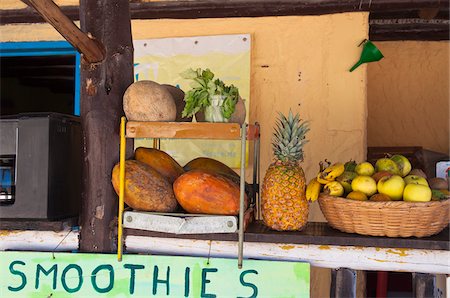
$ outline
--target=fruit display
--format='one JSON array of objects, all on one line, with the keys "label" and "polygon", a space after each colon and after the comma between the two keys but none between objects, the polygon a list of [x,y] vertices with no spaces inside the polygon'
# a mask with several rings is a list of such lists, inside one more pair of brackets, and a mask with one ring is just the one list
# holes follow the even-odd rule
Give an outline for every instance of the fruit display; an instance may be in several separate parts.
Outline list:
[{"label": "fruit display", "polygon": [[[136,210],[142,211],[165,212],[171,212],[176,211],[179,205],[188,213],[220,215],[235,215],[239,214],[240,190],[240,176],[227,166],[219,161],[205,157],[197,158],[187,163],[183,168],[166,152],[153,148],[138,147],[135,151],[134,160],[126,160],[125,165],[125,189],[124,200],[127,205]],[[119,163],[113,168],[112,181],[115,190],[119,195]],[[246,185],[247,189],[244,198],[245,210],[249,205],[248,194],[250,185]]]},{"label": "fruit display", "polygon": [[[432,178],[428,180],[421,170],[412,168],[410,161],[403,155],[397,154],[390,157],[381,158],[376,161],[374,165],[366,161],[357,164],[353,161],[347,162],[346,164],[338,163],[331,165],[320,171],[317,176],[311,180],[307,187],[307,198],[311,200],[316,200],[322,190],[326,195],[341,197],[345,197],[349,199],[363,201],[367,200],[372,201],[393,201],[420,202],[428,202],[432,200],[438,200],[448,198],[448,184],[446,180],[442,178]],[[341,185],[344,191],[342,192],[337,184]],[[319,188],[317,182],[321,184]]]},{"label": "fruit display", "polygon": [[306,197],[305,186],[305,176],[303,170],[299,164],[303,159],[303,148],[307,141],[305,137],[309,130],[309,126],[308,122],[302,121],[297,113],[294,117],[290,110],[288,117],[280,113],[274,135],[274,140],[272,144],[275,160],[269,167],[263,180],[261,195],[261,207],[262,217],[265,225],[272,229],[281,231],[290,230],[300,230],[306,225],[309,211],[309,204]]},{"label": "fruit display", "polygon": [[[239,185],[222,175],[202,170],[192,170],[182,175],[174,182],[173,187],[176,198],[184,210],[190,213],[225,215],[235,215],[239,214],[240,203],[240,189]],[[245,194],[244,201],[244,208],[247,209],[248,205],[248,198]]]},{"label": "fruit display", "polygon": [[[127,160],[125,163],[125,185],[124,200],[126,204],[136,210],[162,212],[172,212],[176,210],[177,206],[177,202],[175,198],[171,183],[150,166],[139,161],[133,160]],[[112,183],[116,193],[119,193],[119,164],[116,164],[113,169],[112,174]]]}]

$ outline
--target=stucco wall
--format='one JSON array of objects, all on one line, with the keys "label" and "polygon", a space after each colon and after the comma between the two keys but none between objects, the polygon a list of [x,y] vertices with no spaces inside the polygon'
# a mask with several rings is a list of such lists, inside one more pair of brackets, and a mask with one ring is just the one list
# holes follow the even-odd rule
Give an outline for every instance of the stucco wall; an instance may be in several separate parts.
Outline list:
[{"label": "stucco wall", "polygon": [[445,153],[449,153],[449,55],[450,45],[448,41],[437,42],[397,41],[395,42],[377,42],[376,44],[385,56],[380,62],[368,64],[368,146],[421,146],[431,150]]},{"label": "stucco wall", "polygon": [[[308,136],[310,142],[306,145],[303,165],[308,180],[318,172],[318,162],[326,158],[332,161],[345,161],[351,159],[361,160],[365,157],[366,138],[366,65],[351,74],[347,71],[359,57],[360,50],[357,46],[361,40],[367,37],[367,13],[345,13],[335,15],[247,18],[182,20],[136,20],[132,21],[133,39],[168,37],[245,33],[252,33],[250,122],[258,121],[261,126],[261,178],[272,161],[270,141],[278,111],[286,113],[290,108],[295,112],[300,112],[302,118],[311,121],[311,130]],[[35,25],[8,25],[0,27],[0,41],[61,40],[61,36],[47,24]],[[310,220],[323,220],[317,204],[313,203]]]}]

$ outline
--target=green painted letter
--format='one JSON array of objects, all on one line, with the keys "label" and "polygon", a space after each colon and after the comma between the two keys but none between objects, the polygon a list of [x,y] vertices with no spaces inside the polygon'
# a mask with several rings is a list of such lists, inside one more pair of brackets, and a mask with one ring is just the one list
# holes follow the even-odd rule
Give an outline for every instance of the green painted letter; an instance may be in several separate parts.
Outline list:
[{"label": "green painted letter", "polygon": [[56,289],[57,275],[57,264],[54,264],[48,271],[43,268],[39,263],[36,268],[36,272],[35,289],[37,289],[39,288],[40,276],[40,272],[41,272],[47,276],[53,271],[53,280],[52,289],[54,290]]},{"label": "green painted letter", "polygon": [[[61,282],[64,289],[66,291],[69,293],[73,293],[79,291],[83,283],[83,278],[82,271],[81,267],[75,264],[69,264],[63,271],[61,277]],[[74,288],[70,288],[67,286],[66,279],[66,275],[69,270],[72,269],[72,268],[78,271],[78,285]]]},{"label": "green painted letter", "polygon": [[24,273],[13,268],[15,264],[25,265],[25,263],[21,261],[14,261],[10,264],[9,269],[11,273],[11,274],[18,275],[20,276],[22,280],[22,284],[20,286],[16,287],[14,287],[8,286],[8,290],[15,292],[22,290],[26,285],[27,281],[26,275]]},{"label": "green painted letter", "polygon": [[184,297],[189,297],[190,285],[190,268],[188,267],[186,267],[185,272],[185,284]]},{"label": "green painted letter", "polygon": [[145,267],[144,265],[130,264],[124,264],[124,268],[126,269],[130,269],[130,283],[129,292],[130,294],[134,294],[135,282],[135,270],[140,269],[144,269]]},{"label": "green painted letter", "polygon": [[[244,276],[249,273],[257,274],[259,273],[255,270],[244,270],[240,275],[240,282],[243,286],[247,287],[251,287],[253,290],[253,294],[247,298],[252,298],[257,297],[258,293],[258,289],[257,286],[251,283],[247,282],[244,281]],[[240,298],[244,298],[242,297],[237,297]]]},{"label": "green painted letter", "polygon": [[202,271],[202,278],[201,293],[201,297],[210,298],[214,298],[217,296],[214,294],[209,294],[205,293],[206,291],[206,284],[211,282],[206,277],[206,276],[208,272],[216,272],[219,270],[216,268],[203,268]]},{"label": "green painted letter", "polygon": [[[91,275],[91,282],[95,290],[100,293],[104,293],[108,292],[113,288],[114,284],[114,270],[112,266],[111,265],[103,264],[105,265],[100,265],[96,267],[93,271]],[[109,283],[107,287],[105,288],[99,288],[96,280],[98,271],[103,270],[104,269],[109,270]]]},{"label": "green painted letter", "polygon": [[154,267],[153,280],[153,295],[156,295],[157,291],[157,283],[161,283],[166,284],[166,295],[169,296],[170,290],[169,286],[170,268],[169,266],[167,267],[166,280],[159,280],[158,277],[158,270],[159,272],[158,266],[155,265]]}]

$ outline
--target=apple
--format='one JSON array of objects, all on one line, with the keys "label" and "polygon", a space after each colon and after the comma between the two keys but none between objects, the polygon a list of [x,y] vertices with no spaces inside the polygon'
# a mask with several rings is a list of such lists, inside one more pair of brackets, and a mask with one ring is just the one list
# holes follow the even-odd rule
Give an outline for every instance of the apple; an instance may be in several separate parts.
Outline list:
[{"label": "apple", "polygon": [[419,176],[413,175],[409,175],[403,178],[406,184],[418,184],[426,186],[429,186],[427,180],[424,178]]},{"label": "apple", "polygon": [[363,192],[357,191],[353,191],[349,193],[346,198],[349,199],[355,200],[364,201],[368,200],[368,197]]},{"label": "apple", "polygon": [[426,202],[430,201],[432,197],[432,193],[431,189],[427,186],[419,184],[407,184],[405,188],[404,187],[403,199],[404,201],[415,202]]},{"label": "apple", "polygon": [[390,159],[394,161],[397,164],[399,171],[400,176],[404,177],[408,175],[410,172],[412,168],[410,161],[404,156],[402,155],[396,154],[398,155],[393,155]]},{"label": "apple", "polygon": [[388,176],[392,176],[392,174],[386,171],[381,171],[379,172],[378,172],[373,175],[372,176],[373,179],[377,182],[383,177]]},{"label": "apple", "polygon": [[336,181],[334,181],[327,183],[324,187],[324,192],[332,196],[335,196],[339,197],[343,195],[344,193],[344,188],[340,183]]},{"label": "apple", "polygon": [[355,168],[355,171],[358,175],[363,176],[371,176],[374,174],[375,170],[372,164],[368,162],[361,162],[363,163],[359,163]]},{"label": "apple", "polygon": [[377,188],[379,193],[382,194],[389,196],[392,200],[401,200],[403,195],[403,191],[405,186],[405,182],[401,176],[397,175],[393,175],[389,177],[387,176],[386,176],[380,179],[377,184]]},{"label": "apple", "polygon": [[358,191],[362,192],[367,196],[369,197],[377,192],[377,185],[374,179],[369,176],[356,176],[358,177],[354,178],[351,184],[353,191]]},{"label": "apple", "polygon": [[394,175],[398,175],[399,173],[399,169],[397,164],[392,160],[388,158],[382,158],[377,160],[375,166],[376,172],[386,171]]},{"label": "apple", "polygon": [[352,191],[351,184],[352,180],[358,175],[354,172],[346,171],[343,171],[345,172],[335,179],[343,186],[346,193],[348,193]]}]

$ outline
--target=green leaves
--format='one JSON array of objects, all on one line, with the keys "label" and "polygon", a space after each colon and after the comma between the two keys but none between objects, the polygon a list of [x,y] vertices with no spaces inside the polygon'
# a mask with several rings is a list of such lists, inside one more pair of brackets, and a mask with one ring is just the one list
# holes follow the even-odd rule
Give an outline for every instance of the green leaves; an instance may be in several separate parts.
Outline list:
[{"label": "green leaves", "polygon": [[234,112],[236,103],[237,103],[239,96],[238,88],[233,85],[227,86],[219,79],[214,80],[214,74],[208,69],[203,70],[199,68],[195,69],[197,70],[189,69],[181,73],[180,76],[185,79],[191,80],[189,85],[192,89],[185,94],[185,100],[186,104],[181,117],[186,117],[191,116],[207,107],[211,105],[211,97],[214,95],[223,95],[225,98],[221,107],[224,118],[229,119]]}]

